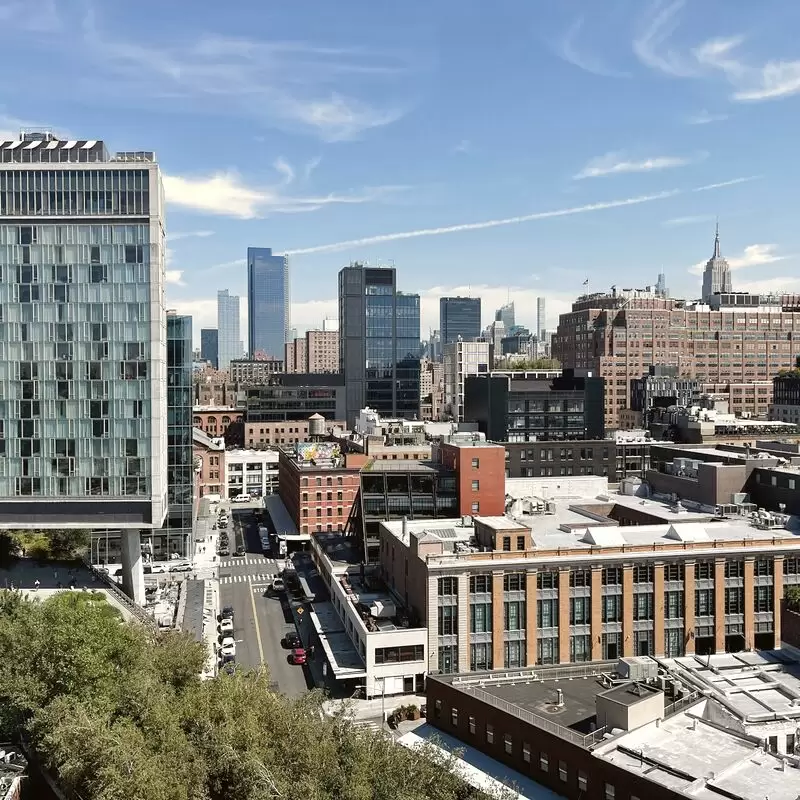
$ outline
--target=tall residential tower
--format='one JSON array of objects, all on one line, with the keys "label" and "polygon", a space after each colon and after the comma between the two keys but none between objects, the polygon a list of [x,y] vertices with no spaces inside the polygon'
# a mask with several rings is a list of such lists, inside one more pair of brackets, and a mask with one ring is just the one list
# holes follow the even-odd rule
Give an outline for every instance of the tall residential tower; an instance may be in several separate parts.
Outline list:
[{"label": "tall residential tower", "polygon": [[396,290],[396,268],[372,268],[356,262],[340,270],[339,277],[340,365],[345,377],[346,423],[353,426],[361,409],[368,406],[384,417],[416,418],[419,410],[420,354],[420,295],[403,293]]},{"label": "tall residential tower", "polygon": [[243,348],[240,333],[240,297],[231,295],[227,289],[218,291],[218,341],[217,345],[218,369],[223,370],[228,369],[232,360],[242,358]]},{"label": "tall residential tower", "polygon": [[162,528],[167,512],[167,329],[165,304],[165,236],[161,174],[152,151],[110,153],[101,140],[61,140],[48,133],[23,133],[18,140],[0,142],[0,404],[0,528],[65,529],[116,529],[122,531],[123,586],[136,599],[143,600],[140,531]]},{"label": "tall residential tower", "polygon": [[284,255],[273,255],[271,248],[258,248],[252,247],[247,249],[248,281],[248,350],[250,359],[255,358],[257,353],[263,353],[272,359],[284,359],[284,345],[293,338],[290,322],[289,259]]}]

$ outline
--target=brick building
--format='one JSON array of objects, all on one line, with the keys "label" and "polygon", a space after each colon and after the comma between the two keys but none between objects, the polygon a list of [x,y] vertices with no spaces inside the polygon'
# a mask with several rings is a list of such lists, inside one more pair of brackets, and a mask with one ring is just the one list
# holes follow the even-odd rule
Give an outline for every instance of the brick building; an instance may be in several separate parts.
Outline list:
[{"label": "brick building", "polygon": [[479,441],[464,443],[442,443],[439,447],[439,460],[442,465],[456,474],[457,481],[458,511],[460,515],[484,514],[489,515],[503,514],[505,509],[505,452],[504,447]]},{"label": "brick building", "polygon": [[243,422],[243,410],[231,407],[218,407],[194,406],[193,411],[193,427],[198,428],[211,437],[224,437],[232,424]]},{"label": "brick building", "polygon": [[231,382],[239,387],[266,384],[271,376],[284,372],[284,361],[276,359],[258,358],[256,359],[235,359],[230,362],[229,370]]},{"label": "brick building", "polygon": [[553,343],[553,355],[565,367],[584,368],[605,379],[605,415],[607,428],[616,428],[619,422],[619,412],[627,406],[631,380],[646,374],[650,365],[676,366],[680,374],[707,384],[749,383],[769,381],[782,369],[791,368],[800,352],[800,312],[796,298],[737,294],[718,294],[710,304],[691,304],[681,300],[662,297],[650,290],[615,290],[611,292],[580,296],[572,305],[572,311],[561,315]]},{"label": "brick building", "polygon": [[195,470],[198,476],[198,499],[208,495],[214,495],[225,496],[225,458],[226,454],[224,440],[213,438],[195,426],[193,430],[193,453],[195,460]]},{"label": "brick building", "polygon": [[284,357],[285,369],[286,373],[336,373],[340,371],[339,356],[339,330],[308,330],[304,337],[296,338],[285,344],[285,353]]},{"label": "brick building", "polygon": [[360,470],[367,460],[366,456],[359,454],[342,455],[337,444],[330,442],[307,442],[279,449],[278,478],[278,492],[290,516],[301,534],[345,531],[357,498],[360,485]]}]

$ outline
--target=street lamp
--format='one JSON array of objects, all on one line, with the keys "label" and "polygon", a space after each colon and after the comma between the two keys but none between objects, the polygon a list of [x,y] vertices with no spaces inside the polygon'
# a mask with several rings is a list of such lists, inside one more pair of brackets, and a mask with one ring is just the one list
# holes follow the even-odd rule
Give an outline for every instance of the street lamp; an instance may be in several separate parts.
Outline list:
[{"label": "street lamp", "polygon": [[382,688],[381,699],[382,703],[381,707],[382,711],[382,720],[381,727],[382,733],[385,729],[386,718],[385,711],[385,676],[380,679]]}]

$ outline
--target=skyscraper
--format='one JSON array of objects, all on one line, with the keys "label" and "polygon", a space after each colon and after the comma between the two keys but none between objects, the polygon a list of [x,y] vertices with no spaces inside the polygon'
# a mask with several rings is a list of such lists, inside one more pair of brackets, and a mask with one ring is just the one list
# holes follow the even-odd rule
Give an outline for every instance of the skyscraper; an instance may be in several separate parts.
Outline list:
[{"label": "skyscraper", "polygon": [[218,329],[213,328],[201,329],[201,345],[200,354],[201,360],[209,362],[214,368],[218,368]]},{"label": "skyscraper", "polygon": [[346,423],[353,425],[361,409],[368,406],[386,417],[414,418],[419,411],[420,349],[420,297],[415,294],[405,294],[396,290],[396,268],[371,268],[355,262],[339,271],[340,366],[345,375]]},{"label": "skyscraper", "polygon": [[660,298],[665,299],[669,297],[669,290],[666,285],[665,273],[659,273],[655,291],[656,296]]},{"label": "skyscraper", "polygon": [[546,335],[545,333],[547,325],[546,324],[546,301],[544,297],[537,297],[537,323],[536,336],[540,339],[544,339]]},{"label": "skyscraper", "polygon": [[719,226],[717,225],[715,237],[714,250],[713,254],[706,264],[703,275],[702,294],[702,300],[707,303],[715,294],[732,292],[731,272],[727,260],[722,257],[720,251]]},{"label": "skyscraper", "polygon": [[515,313],[514,302],[510,301],[495,312],[495,320],[502,322],[506,331],[509,332],[515,327]]},{"label": "skyscraper", "polygon": [[291,341],[290,310],[289,262],[288,256],[272,254],[272,249],[250,247],[247,251],[248,277],[248,349],[250,358],[254,358],[257,352],[262,352],[273,359],[283,359],[285,342]]},{"label": "skyscraper", "polygon": [[445,345],[459,340],[470,341],[479,337],[481,332],[481,299],[466,297],[441,297],[440,302],[440,327],[442,344]]},{"label": "skyscraper", "polygon": [[231,360],[243,357],[242,344],[240,336],[240,300],[239,296],[230,295],[227,289],[218,292],[218,368],[224,370],[229,368]]},{"label": "skyscraper", "polygon": [[55,529],[67,527],[122,530],[123,586],[136,600],[144,600],[140,532],[162,527],[167,511],[167,378],[163,194],[160,171],[153,152],[110,154],[101,140],[62,141],[48,133],[28,133],[13,141],[0,142],[0,329],[0,454],[0,521],[4,527]]}]

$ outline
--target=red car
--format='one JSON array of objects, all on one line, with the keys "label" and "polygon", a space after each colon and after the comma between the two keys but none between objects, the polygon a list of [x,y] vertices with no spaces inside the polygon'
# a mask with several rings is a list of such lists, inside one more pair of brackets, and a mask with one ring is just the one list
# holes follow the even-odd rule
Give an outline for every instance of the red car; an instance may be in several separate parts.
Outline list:
[{"label": "red car", "polygon": [[291,651],[290,656],[291,663],[297,665],[301,665],[306,664],[307,660],[307,654],[305,649],[301,647],[302,648],[296,648]]}]

